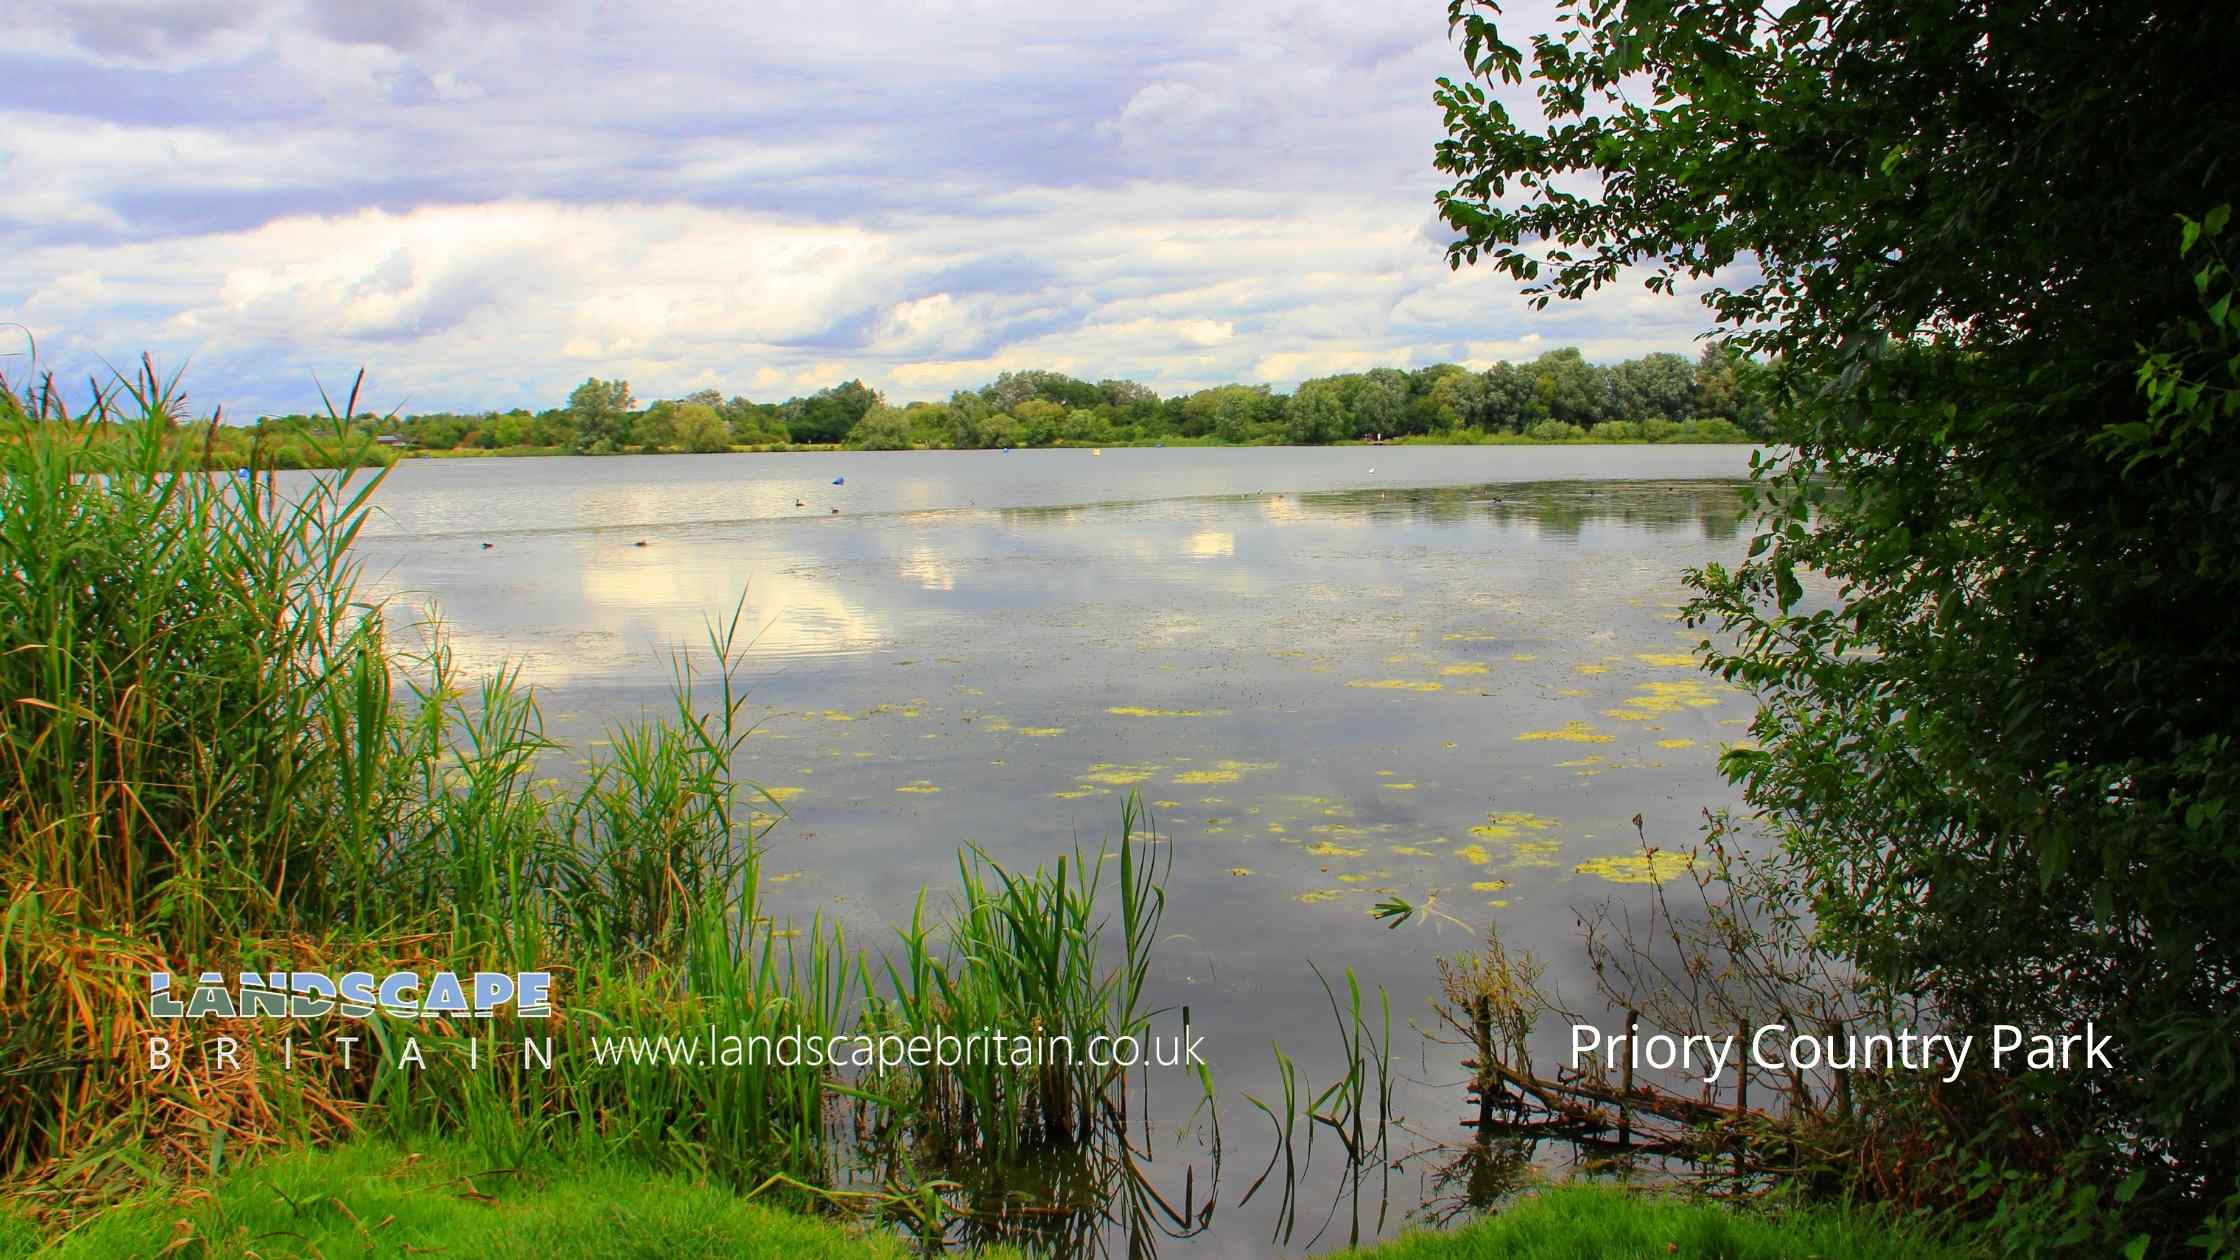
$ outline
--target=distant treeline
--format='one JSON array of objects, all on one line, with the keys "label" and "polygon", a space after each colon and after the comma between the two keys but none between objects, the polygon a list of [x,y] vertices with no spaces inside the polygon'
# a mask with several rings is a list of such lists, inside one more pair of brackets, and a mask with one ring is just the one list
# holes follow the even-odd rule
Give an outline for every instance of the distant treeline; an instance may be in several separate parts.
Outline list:
[{"label": "distant treeline", "polygon": [[[1144,384],[1122,380],[1085,381],[1051,370],[1006,371],[981,389],[956,391],[947,401],[892,405],[859,379],[779,402],[758,402],[712,389],[641,406],[626,380],[588,379],[555,409],[359,418],[358,429],[421,451],[499,451],[564,453],[703,452],[840,444],[865,449],[1030,447],[1172,441],[1214,444],[1319,444],[1376,438],[1468,442],[1491,440],[1744,441],[1768,435],[1771,369],[1708,346],[1696,360],[1664,352],[1609,365],[1589,364],[1577,349],[1558,349],[1527,363],[1501,363],[1481,372],[1447,363],[1411,371],[1383,368],[1307,380],[1288,395],[1261,385],[1228,384],[1166,399]],[[231,445],[260,443],[258,463],[315,459],[300,436],[333,427],[324,416],[267,417]]]}]

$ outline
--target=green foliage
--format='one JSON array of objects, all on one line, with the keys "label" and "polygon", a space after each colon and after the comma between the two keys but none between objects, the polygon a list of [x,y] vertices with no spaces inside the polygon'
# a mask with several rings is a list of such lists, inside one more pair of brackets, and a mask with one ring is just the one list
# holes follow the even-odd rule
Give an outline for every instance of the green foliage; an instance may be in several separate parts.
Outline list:
[{"label": "green foliage", "polygon": [[[1586,428],[1615,419],[1704,417],[1736,421],[1740,428],[1673,429],[1671,441],[1738,442],[1764,436],[1771,388],[1764,365],[1730,351],[1710,347],[1689,376],[1677,355],[1656,355],[1606,366],[1587,363],[1575,348],[1552,351],[1527,364],[1497,364],[1482,373],[1450,362],[1405,372],[1390,368],[1309,380],[1287,398],[1264,386],[1226,385],[1163,401],[1147,386],[1121,379],[1090,383],[1053,371],[1006,372],[980,390],[957,391],[946,403],[914,402],[899,409],[901,428],[883,418],[867,430],[860,427],[882,400],[858,380],[779,403],[757,403],[708,388],[635,411],[628,382],[591,379],[572,392],[568,406],[542,412],[427,413],[403,417],[357,416],[353,459],[367,464],[392,462],[400,450],[434,456],[450,452],[530,453],[715,452],[733,448],[842,443],[864,449],[1150,444],[1180,438],[1231,444],[1266,442],[1328,444],[1380,433],[1390,440],[1436,434],[1456,443],[1475,443],[1488,435],[1521,434],[1559,412]],[[337,458],[321,417],[266,417],[252,431],[222,426],[211,439],[207,466],[309,468]],[[404,443],[396,450],[373,445],[375,434]]]},{"label": "green foliage", "polygon": [[894,408],[881,404],[871,407],[847,434],[847,444],[853,448],[875,450],[907,450],[912,446],[911,424],[903,413]]},{"label": "green foliage", "polygon": [[688,452],[708,453],[728,450],[730,443],[730,429],[714,407],[703,403],[687,402],[677,408],[672,417],[673,440],[676,446]]},{"label": "green foliage", "polygon": [[[425,1138],[406,1143],[368,1139],[326,1152],[296,1151],[229,1174],[189,1203],[138,1203],[106,1214],[40,1253],[61,1260],[86,1260],[178,1254],[212,1258],[274,1256],[274,1240],[286,1239],[287,1253],[313,1256],[442,1254],[532,1260],[575,1255],[688,1258],[717,1254],[775,1260],[804,1255],[900,1260],[910,1251],[896,1235],[853,1233],[841,1226],[743,1199],[730,1190],[657,1174],[590,1149],[557,1154],[526,1144],[538,1153],[524,1160],[452,1140]],[[0,1260],[33,1255],[36,1236],[26,1230],[16,1242],[0,1219]]]},{"label": "green foliage", "polygon": [[619,445],[624,438],[629,414],[635,403],[629,385],[625,380],[602,380],[595,377],[588,379],[571,392],[565,410],[580,442],[587,445],[605,442]]},{"label": "green foliage", "polygon": [[[1449,138],[1437,148],[1454,265],[1488,261],[1539,302],[1580,297],[1639,266],[1652,292],[1719,274],[1705,301],[1731,335],[1696,374],[1701,397],[1743,420],[1726,391],[1767,370],[1792,450],[1757,466],[1762,514],[1747,564],[1699,573],[1692,617],[1735,636],[1711,662],[1764,698],[1753,748],[1724,762],[1803,866],[1825,944],[1969,1032],[1996,1022],[2064,1032],[2091,1022],[2120,1048],[2118,1068],[1972,1080],[1922,1107],[1981,1140],[1990,1180],[1961,1181],[1950,1158],[1907,1160],[1908,1194],[1948,1193],[2022,1249],[2175,1251],[2231,1191],[2240,1147],[2240,851],[2231,803],[2240,791],[2240,640],[2231,518],[2240,454],[2230,435],[2236,374],[2231,279],[2220,251],[2240,172],[2224,155],[2240,126],[2240,8],[2175,3],[1960,6],[1917,0],[1567,4],[1563,34],[1510,46],[1484,6],[1450,4],[1471,76],[1438,85]],[[1488,89],[1529,73],[1547,123],[1520,121]],[[2092,1207],[2049,1220],[2003,1207],[2052,1195]]]},{"label": "green foliage", "polygon": [[[175,439],[176,393],[150,372],[87,418],[54,417],[52,392],[0,393],[0,708],[0,1143],[0,1170],[38,1185],[26,1203],[85,1205],[162,1175],[217,1168],[276,1142],[337,1137],[357,1126],[532,1145],[567,1139],[748,1188],[776,1174],[815,1186],[839,1177],[844,1158],[979,1161],[1053,1143],[1076,1155],[1114,1141],[1128,1111],[1119,1070],[1063,1061],[1037,1073],[928,1066],[845,1081],[819,1068],[752,1061],[704,1071],[596,1054],[592,1039],[625,1032],[697,1042],[711,1024],[744,1037],[992,1029],[1143,1035],[1151,1017],[1142,997],[1168,869],[1138,837],[1132,798],[1118,844],[1024,873],[968,855],[954,914],[932,928],[919,916],[893,956],[851,950],[837,927],[775,923],[761,902],[760,839],[782,809],[731,772],[747,737],[738,613],[712,626],[706,651],[678,653],[671,711],[614,723],[569,783],[546,776],[556,756],[533,696],[507,671],[471,687],[454,673],[439,630],[422,652],[392,649],[383,612],[362,598],[350,552],[381,477],[344,474],[278,492],[270,480],[204,475]],[[312,1031],[291,1020],[241,1022],[244,1071],[202,1062],[158,1074],[140,1057],[148,971],[261,970],[275,962],[310,968],[550,970],[565,979],[550,1021],[369,1023],[369,1049],[415,1036],[428,1062],[466,1058],[469,1038],[484,1045],[481,1070],[428,1072],[384,1054],[351,1069],[325,1054],[283,1070],[279,1038]],[[551,1071],[490,1048],[526,1037],[554,1039]],[[865,1125],[852,1150],[829,1122],[844,1095]]]}]

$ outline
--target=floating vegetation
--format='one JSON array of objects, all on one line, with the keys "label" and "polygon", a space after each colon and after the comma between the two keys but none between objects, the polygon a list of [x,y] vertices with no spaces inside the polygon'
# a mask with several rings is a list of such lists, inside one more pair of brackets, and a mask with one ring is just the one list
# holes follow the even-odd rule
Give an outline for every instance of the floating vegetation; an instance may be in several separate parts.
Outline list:
[{"label": "floating vegetation", "polygon": [[820,716],[825,720],[835,722],[851,722],[856,720],[855,715],[844,710],[832,709],[826,709],[821,712]]},{"label": "floating vegetation", "polygon": [[1237,771],[1217,770],[1193,770],[1183,772],[1175,776],[1172,782],[1185,785],[1202,785],[1235,782],[1240,776]]},{"label": "floating vegetation", "polygon": [[1561,847],[1561,840],[1522,840],[1511,842],[1508,846],[1509,864],[1518,867],[1553,867],[1559,864],[1554,857]]},{"label": "floating vegetation", "polygon": [[1634,654],[1635,659],[1650,665],[1664,667],[1694,667],[1697,663],[1697,659],[1693,654],[1643,652]]},{"label": "floating vegetation", "polygon": [[1107,708],[1106,713],[1119,716],[1154,718],[1196,718],[1209,716],[1208,711],[1193,709],[1172,709],[1135,706],[1112,706]]},{"label": "floating vegetation", "polygon": [[1436,855],[1433,851],[1413,845],[1391,846],[1390,852],[1396,855],[1422,857],[1432,857]]},{"label": "floating vegetation", "polygon": [[781,884],[793,882],[801,878],[805,872],[795,870],[763,877],[763,882],[771,884]]},{"label": "floating vegetation", "polygon": [[980,720],[979,725],[982,731],[990,733],[1002,733],[1010,731],[1012,727],[1010,722],[1007,718],[999,717],[988,717]]},{"label": "floating vegetation", "polygon": [[1481,633],[1449,633],[1442,635],[1442,641],[1457,642],[1488,642],[1495,641],[1498,636]]},{"label": "floating vegetation", "polygon": [[1253,876],[1254,872],[1248,868],[1240,867],[1231,867],[1228,872],[1229,876],[1241,878]]},{"label": "floating vegetation", "polygon": [[1573,671],[1581,675],[1592,676],[1602,675],[1609,672],[1610,667],[1604,664],[1592,663],[1579,663],[1572,666]]},{"label": "floating vegetation", "polygon": [[922,794],[929,794],[941,792],[941,788],[927,781],[921,780],[900,786],[895,790],[899,793]]},{"label": "floating vegetation", "polygon": [[1520,811],[1503,811],[1490,814],[1487,823],[1472,827],[1470,833],[1483,839],[1508,840],[1517,838],[1523,833],[1551,830],[1556,824],[1556,820]]},{"label": "floating vegetation", "polygon": [[1366,849],[1350,848],[1326,840],[1306,847],[1305,852],[1317,856],[1343,858],[1357,858],[1365,855]]},{"label": "floating vegetation", "polygon": [[1277,762],[1249,762],[1233,760],[1222,760],[1215,763],[1222,770],[1234,772],[1250,772],[1272,770],[1278,767]]},{"label": "floating vegetation", "polygon": [[798,786],[778,786],[762,788],[763,793],[773,801],[782,802],[796,798],[804,792],[805,788]]},{"label": "floating vegetation", "polygon": [[1343,895],[1343,890],[1337,889],[1325,889],[1323,890],[1311,890],[1297,894],[1295,899],[1300,902],[1308,904],[1319,904],[1335,900]]},{"label": "floating vegetation", "polygon": [[1604,758],[1597,754],[1591,754],[1583,757],[1564,761],[1556,763],[1557,768],[1578,768],[1596,766],[1604,763]]},{"label": "floating vegetation", "polygon": [[1520,734],[1516,737],[1519,742],[1546,742],[1607,743],[1614,739],[1613,735],[1596,732],[1580,720],[1574,719],[1561,728],[1529,731]]},{"label": "floating vegetation", "polygon": [[1401,679],[1380,679],[1376,680],[1358,679],[1349,681],[1346,685],[1353,688],[1408,691],[1426,693],[1444,690],[1444,684],[1433,681],[1417,681]]},{"label": "floating vegetation", "polygon": [[1712,707],[1720,702],[1707,681],[1690,679],[1683,681],[1645,683],[1618,708],[1604,710],[1605,716],[1628,721],[1648,721],[1660,715],[1682,712],[1686,709]]},{"label": "floating vegetation", "polygon": [[1385,870],[1374,871],[1342,874],[1337,877],[1340,882],[1351,884],[1363,883],[1376,879],[1390,878],[1390,872]]},{"label": "floating vegetation", "polygon": [[1280,836],[1286,834],[1286,827],[1280,822],[1272,822],[1267,825],[1267,831],[1271,834]]},{"label": "floating vegetation", "polygon": [[1510,887],[1510,882],[1502,879],[1495,879],[1473,882],[1470,886],[1472,891],[1482,893],[1498,892]]},{"label": "floating vegetation", "polygon": [[1578,864],[1574,869],[1575,874],[1590,875],[1614,882],[1629,884],[1662,884],[1689,871],[1693,854],[1685,851],[1650,850],[1646,852],[1595,858]]},{"label": "floating vegetation", "polygon": [[1468,864],[1481,866],[1490,864],[1492,859],[1490,852],[1481,844],[1473,843],[1459,847],[1456,851],[1456,856]]},{"label": "floating vegetation", "polygon": [[1533,661],[1537,659],[1536,654],[1524,653],[1513,653],[1510,659],[1514,662],[1523,663]]},{"label": "floating vegetation", "polygon": [[1156,807],[1164,809],[1171,809],[1179,807],[1180,802],[1172,800],[1160,800],[1153,803]]},{"label": "floating vegetation", "polygon": [[1042,738],[1060,736],[1065,734],[1065,728],[1053,727],[1026,727],[1017,729],[1016,733],[1024,736]]},{"label": "floating vegetation", "polygon": [[1146,781],[1157,773],[1160,768],[1154,765],[1117,765],[1109,763],[1098,763],[1077,777],[1081,781],[1113,786],[1128,786]]},{"label": "floating vegetation", "polygon": [[1679,737],[1656,741],[1659,748],[1673,749],[1683,749],[1693,747],[1696,742],[1691,738]]},{"label": "floating vegetation", "polygon": [[1385,789],[1397,791],[1414,791],[1418,788],[1414,782],[1389,782],[1379,785]]},{"label": "floating vegetation", "polygon": [[1483,663],[1469,662],[1448,665],[1441,668],[1440,673],[1446,676],[1470,676],[1483,675],[1489,672],[1489,667]]},{"label": "floating vegetation", "polygon": [[1051,794],[1054,799],[1070,800],[1110,794],[1108,788],[1090,786],[1058,791]]}]

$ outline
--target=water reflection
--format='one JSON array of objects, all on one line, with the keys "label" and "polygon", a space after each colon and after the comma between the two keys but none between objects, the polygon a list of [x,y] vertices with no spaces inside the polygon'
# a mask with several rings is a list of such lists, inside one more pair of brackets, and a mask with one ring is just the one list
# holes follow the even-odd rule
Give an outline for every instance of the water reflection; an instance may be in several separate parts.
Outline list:
[{"label": "water reflection", "polygon": [[[1549,961],[1552,982],[1592,991],[1575,938],[1578,909],[1666,873],[1629,865],[1636,815],[1660,842],[1684,849],[1704,809],[1734,801],[1714,763],[1753,711],[1748,699],[1690,668],[1696,636],[1674,623],[1684,567],[1737,559],[1740,494],[1741,451],[1651,449],[1538,455],[1546,480],[1510,451],[1379,451],[1373,480],[1357,452],[1111,452],[1085,473],[1064,452],[853,457],[840,516],[824,456],[727,460],[482,461],[473,513],[447,478],[413,466],[383,492],[389,532],[360,539],[359,555],[406,620],[440,609],[465,668],[519,661],[564,741],[598,739],[600,722],[662,698],[668,649],[700,643],[705,620],[744,599],[757,730],[740,769],[782,802],[767,864],[777,913],[842,921],[858,939],[887,940],[923,888],[941,905],[966,842],[1024,869],[1114,830],[1125,793],[1140,790],[1177,862],[1151,1000],[1196,1011],[1235,1135],[1240,1092],[1276,1096],[1270,1043],[1283,1044],[1319,1089],[1335,1079],[1328,1005],[1308,961],[1389,989],[1401,1029],[1437,990],[1436,956],[1472,945],[1488,922]],[[1376,1236],[1426,1201],[1478,1210],[1520,1155],[1494,1144],[1445,1151],[1453,1175],[1414,1179],[1387,1214],[1383,1180],[1330,1155],[1295,1169],[1294,1188],[1222,1204],[1217,1228],[1195,1226],[1215,1198],[1198,1130],[1147,1108],[1132,1168],[977,1170],[965,1194],[991,1208],[1036,1178],[1067,1178],[1139,1213],[1036,1221],[1132,1250],[1138,1237],[1193,1254],[1259,1255],[1295,1213],[1294,1250]],[[1391,1109],[1446,1137],[1459,1106],[1452,1061],[1395,1075]],[[1371,914],[1391,897],[1437,906],[1457,922],[1391,933]]]}]

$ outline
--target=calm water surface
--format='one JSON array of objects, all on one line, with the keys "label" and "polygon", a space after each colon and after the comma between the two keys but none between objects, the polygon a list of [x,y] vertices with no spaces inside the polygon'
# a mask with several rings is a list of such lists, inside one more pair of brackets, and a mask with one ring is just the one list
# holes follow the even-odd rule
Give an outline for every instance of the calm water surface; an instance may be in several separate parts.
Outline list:
[{"label": "calm water surface", "polygon": [[[869,453],[407,462],[393,473],[358,550],[401,624],[439,611],[468,671],[518,663],[562,736],[588,744],[605,721],[665,703],[670,656],[741,601],[757,639],[745,662],[758,721],[742,771],[785,801],[765,865],[779,915],[840,917],[858,941],[889,941],[924,886],[939,906],[963,843],[1027,868],[1116,831],[1125,793],[1139,790],[1176,858],[1155,982],[1160,1002],[1189,1005],[1222,1089],[1231,1156],[1214,1229],[1165,1251],[1248,1255],[1270,1251],[1274,1195],[1232,1203],[1262,1164],[1265,1122],[1234,1096],[1269,1090],[1272,1040],[1324,1083],[1336,1063],[1329,1009],[1309,961],[1390,990],[1396,1024],[1428,1023],[1436,957],[1468,948],[1473,933],[1450,922],[1388,930],[1367,913],[1386,894],[1424,900],[1542,956],[1574,1005],[1593,998],[1576,943],[1575,909],[1639,895],[1633,815],[1659,843],[1686,846],[1704,809],[1734,802],[1713,762],[1753,712],[1748,699],[1690,667],[1693,635],[1674,621],[1685,567],[1739,559],[1743,447],[1387,448]],[[1465,1141],[1455,1053],[1400,1030],[1398,1111],[1430,1139]],[[1429,1192],[1415,1163],[1387,1178],[1383,1231],[1396,1231]],[[1324,1250],[1379,1229],[1376,1204],[1342,1210],[1311,1246]],[[1152,1109],[1172,1129],[1188,1117],[1195,1085],[1168,1073]],[[1304,1219],[1283,1250],[1307,1251],[1334,1185],[1302,1188]],[[1178,1138],[1171,1171],[1205,1154]]]}]

